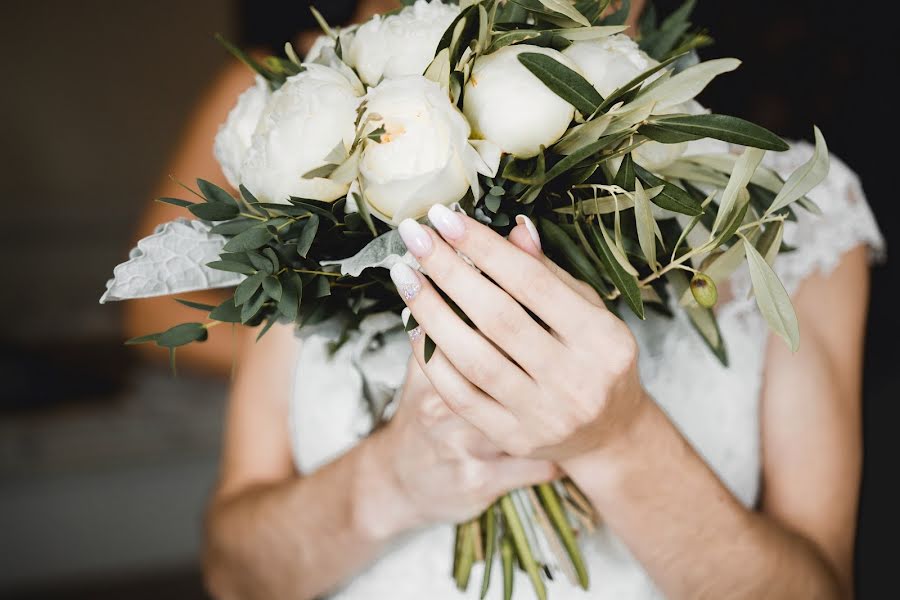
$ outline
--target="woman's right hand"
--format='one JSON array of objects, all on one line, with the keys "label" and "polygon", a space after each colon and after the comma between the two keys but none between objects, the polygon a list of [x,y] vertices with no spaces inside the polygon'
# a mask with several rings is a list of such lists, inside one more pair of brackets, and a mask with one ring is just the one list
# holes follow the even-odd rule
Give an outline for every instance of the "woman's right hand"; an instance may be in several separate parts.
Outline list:
[{"label": "woman's right hand", "polygon": [[558,468],[549,461],[510,457],[499,450],[479,431],[448,409],[415,360],[410,359],[406,380],[397,411],[390,423],[370,441],[377,444],[376,450],[393,480],[398,511],[402,511],[406,529],[441,522],[461,522],[475,517],[500,496],[516,488],[550,481],[560,476]]}]

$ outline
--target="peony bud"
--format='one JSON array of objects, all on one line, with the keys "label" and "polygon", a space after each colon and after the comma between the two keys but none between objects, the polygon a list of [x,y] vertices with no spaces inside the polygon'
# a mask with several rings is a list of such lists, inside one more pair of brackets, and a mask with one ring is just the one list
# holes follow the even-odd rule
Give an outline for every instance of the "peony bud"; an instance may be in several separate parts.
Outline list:
[{"label": "peony bud", "polygon": [[576,71],[576,65],[560,52],[551,49],[523,44],[504,47],[497,51],[480,57],[476,60],[471,77],[465,88],[464,112],[472,126],[475,137],[491,141],[504,152],[520,158],[528,158],[538,155],[541,146],[548,147],[557,141],[565,133],[574,117],[575,108],[548,88],[542,81],[519,62],[518,55],[525,52],[545,54]]}]

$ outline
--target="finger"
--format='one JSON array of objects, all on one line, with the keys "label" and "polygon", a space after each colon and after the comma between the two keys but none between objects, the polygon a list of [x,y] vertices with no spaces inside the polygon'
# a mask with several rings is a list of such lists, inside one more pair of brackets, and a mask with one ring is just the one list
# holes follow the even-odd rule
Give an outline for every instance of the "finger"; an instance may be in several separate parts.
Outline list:
[{"label": "finger", "polygon": [[[534,394],[535,384],[524,372],[481,335],[470,327],[447,305],[434,288],[423,276],[404,263],[400,262],[392,267],[390,273],[394,283],[421,329],[419,333],[427,333],[458,372],[478,388],[514,411],[524,399]],[[427,365],[423,357],[416,357],[427,376]],[[424,345],[424,335],[421,340],[414,341],[414,349]]]},{"label": "finger", "polygon": [[574,277],[548,257],[543,252],[539,234],[533,222],[527,216],[519,214],[516,218],[518,225],[512,229],[507,239],[515,246],[539,260],[557,277],[571,289],[596,306],[605,307],[602,300],[595,290],[588,284]]},{"label": "finger", "polygon": [[[545,323],[564,338],[577,337],[585,315],[592,306],[579,295],[565,285],[541,262],[518,248],[489,228],[462,214],[454,212],[441,205],[435,205],[429,212],[429,218],[446,241],[464,254],[479,268],[515,299],[534,313]],[[429,255],[418,259],[429,270]]]},{"label": "finger", "polygon": [[[521,427],[517,418],[507,409],[474,385],[455,368],[440,349],[436,349],[430,360],[426,364],[424,358],[424,335],[414,330],[411,334],[413,357],[417,362],[416,368],[421,368],[447,408],[477,430],[496,447],[506,450],[509,440],[521,438]],[[404,323],[408,320],[408,309],[404,309]]]},{"label": "finger", "polygon": [[491,340],[528,373],[535,377],[547,368],[552,357],[561,350],[561,345],[518,304],[512,297],[465,262],[453,248],[448,245],[434,232],[411,220],[406,220],[400,225],[399,232],[409,248],[426,250],[419,253],[419,260],[434,283],[454,301],[481,333]]},{"label": "finger", "polygon": [[552,481],[560,477],[561,473],[558,467],[553,463],[548,461],[514,457],[502,457],[488,463],[491,477],[491,485],[496,494],[500,495],[521,487],[526,487]]}]

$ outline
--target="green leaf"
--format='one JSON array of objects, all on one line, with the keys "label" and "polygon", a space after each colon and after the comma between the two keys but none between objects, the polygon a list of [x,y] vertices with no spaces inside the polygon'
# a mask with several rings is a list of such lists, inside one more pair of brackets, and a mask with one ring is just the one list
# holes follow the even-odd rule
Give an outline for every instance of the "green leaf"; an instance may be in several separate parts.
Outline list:
[{"label": "green leaf", "polygon": [[744,239],[744,246],[748,261],[750,275],[758,307],[772,330],[785,340],[792,352],[797,352],[800,343],[799,324],[788,294],[780,280],[766,261],[749,241]]},{"label": "green leaf", "polygon": [[166,197],[160,197],[155,200],[158,202],[174,205],[179,207],[186,208],[193,206],[196,203],[176,198]]},{"label": "green leaf", "polygon": [[292,321],[296,320],[299,313],[299,308],[302,298],[303,283],[298,273],[288,272],[281,275],[282,294],[277,307],[279,312],[286,318]]},{"label": "green leaf", "polygon": [[436,345],[434,341],[430,336],[426,335],[423,344],[423,354],[424,360],[426,364],[431,360],[436,349]]},{"label": "green leaf", "polygon": [[266,294],[260,289],[251,299],[242,305],[241,309],[240,318],[242,323],[245,324],[252,320],[258,313],[267,299]]},{"label": "green leaf", "polygon": [[658,129],[663,129],[674,134],[683,135],[682,142],[692,139],[711,138],[733,143],[767,150],[784,151],[789,149],[788,144],[778,136],[766,129],[748,121],[733,116],[713,114],[694,115],[667,117],[657,117],[651,122]]},{"label": "green leaf", "polygon": [[255,226],[238,234],[227,242],[223,249],[230,252],[240,252],[257,249],[263,246],[271,240],[273,236],[266,227],[260,226]]},{"label": "green leaf", "polygon": [[237,305],[243,305],[255,294],[262,284],[262,281],[267,277],[267,273],[260,271],[250,276],[241,283],[236,289],[234,295],[234,303]]},{"label": "green leaf", "polygon": [[627,191],[634,191],[636,182],[635,164],[631,153],[629,153],[624,156],[614,181],[614,185],[618,186]]},{"label": "green leaf", "polygon": [[281,300],[283,292],[282,284],[280,283],[279,279],[271,275],[269,275],[262,280],[262,286],[268,297],[277,302]]},{"label": "green leaf", "polygon": [[608,236],[600,223],[590,224],[587,228],[592,244],[604,266],[608,275],[632,311],[641,319],[645,318],[644,309],[637,278],[625,270],[613,249],[614,244],[609,243]]},{"label": "green leaf", "polygon": [[269,259],[258,253],[250,251],[251,252],[247,252],[247,256],[255,269],[266,274],[272,274],[277,268],[277,264],[274,265]]},{"label": "green leaf", "polygon": [[197,203],[188,207],[189,211],[198,218],[208,221],[227,221],[238,216],[240,210],[235,206],[218,203]]},{"label": "green leaf", "polygon": [[214,306],[183,299],[176,298],[175,300],[182,305],[209,313],[210,311],[214,310]]},{"label": "green leaf", "polygon": [[605,296],[609,291],[600,274],[581,249],[569,236],[564,230],[551,221],[541,218],[539,222],[541,239],[547,248],[566,261],[574,271],[574,276],[590,285],[601,295]]},{"label": "green leaf", "polygon": [[775,260],[782,245],[784,226],[784,221],[776,221],[767,225],[759,239],[755,245],[759,252],[770,266],[773,266]]},{"label": "green leaf", "polygon": [[214,320],[231,323],[240,323],[240,309],[235,305],[233,297],[227,299],[220,304],[210,313],[209,317]]},{"label": "green leaf", "polygon": [[539,0],[543,6],[552,11],[564,15],[576,23],[586,27],[592,26],[589,20],[574,7],[571,3],[566,0]]},{"label": "green leaf", "polygon": [[717,236],[714,243],[714,248],[729,241],[743,223],[750,205],[748,195],[742,195],[742,199],[739,199],[738,204],[721,231]]},{"label": "green leaf", "polygon": [[830,167],[830,158],[826,142],[819,128],[815,126],[814,131],[816,142],[815,151],[809,161],[797,169],[788,179],[765,214],[771,214],[803,197],[818,185],[827,177]]},{"label": "green leaf", "polygon": [[331,288],[328,277],[324,276],[317,276],[311,281],[312,295],[313,298],[319,298],[326,297],[331,295]]},{"label": "green leaf", "polygon": [[204,179],[197,179],[198,186],[201,192],[208,202],[224,204],[236,207],[238,206],[236,200],[226,191],[222,188]]},{"label": "green leaf", "polygon": [[217,261],[213,261],[206,264],[207,267],[222,271],[239,273],[247,275],[251,275],[255,273],[256,269],[243,263],[229,260],[221,260]]},{"label": "green leaf", "polygon": [[125,345],[137,345],[147,343],[155,343],[158,339],[161,334],[159,333],[152,334],[136,337],[129,339],[125,342]]},{"label": "green leaf", "polygon": [[257,204],[258,202],[257,198],[242,184],[239,184],[239,191],[241,196],[246,203],[251,206]]},{"label": "green leaf", "polygon": [[677,60],[681,56],[675,56],[644,71],[623,85],[613,91],[604,101],[599,108],[600,113],[611,106],[622,97],[636,89],[648,79]]},{"label": "green leaf", "polygon": [[240,217],[232,220],[216,223],[211,229],[212,233],[215,233],[228,236],[233,236],[253,226],[257,225],[260,221],[253,219]]},{"label": "green leaf", "polygon": [[642,251],[647,263],[654,272],[657,270],[656,240],[655,235],[656,224],[653,217],[649,199],[643,187],[638,180],[634,182],[636,186],[634,195],[635,211],[634,210],[639,243]]},{"label": "green leaf", "polygon": [[639,95],[634,101],[635,105],[649,103],[656,104],[656,109],[663,109],[675,107],[694,98],[699,94],[719,75],[733,71],[739,67],[742,62],[733,58],[722,58],[699,63],[684,70],[665,81],[660,85]]},{"label": "green leaf", "polygon": [[338,225],[338,220],[330,211],[309,202],[301,198],[291,197],[289,200],[292,205],[304,208],[309,211],[327,219]]},{"label": "green leaf", "polygon": [[587,80],[578,73],[549,56],[538,53],[525,52],[518,55],[518,60],[550,89],[561,98],[574,106],[582,115],[589,116],[593,114],[603,101],[603,97],[597,91]]},{"label": "green leaf", "polygon": [[312,214],[305,223],[297,239],[297,253],[305,259],[315,238],[319,225],[319,216],[315,214]]},{"label": "green leaf", "polygon": [[205,326],[200,323],[185,323],[173,327],[159,335],[156,342],[159,346],[167,348],[173,348],[185,345],[194,342],[201,342],[206,340],[208,336],[208,332]]},{"label": "green leaf", "polygon": [[636,175],[646,187],[654,187],[663,186],[662,191],[652,199],[652,202],[661,208],[674,212],[691,216],[697,216],[703,213],[703,209],[698,201],[685,190],[654,175],[635,163]]},{"label": "green leaf", "polygon": [[746,189],[754,173],[765,155],[765,151],[748,146],[736,162],[733,171],[723,192],[719,207],[713,227],[712,234],[716,233],[721,225],[729,219],[737,204],[739,194]]}]

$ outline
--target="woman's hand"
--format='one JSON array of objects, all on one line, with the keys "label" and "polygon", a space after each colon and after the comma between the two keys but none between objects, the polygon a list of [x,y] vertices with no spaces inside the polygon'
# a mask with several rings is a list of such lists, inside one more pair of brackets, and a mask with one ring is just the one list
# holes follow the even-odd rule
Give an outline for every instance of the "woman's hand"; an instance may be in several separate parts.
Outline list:
[{"label": "woman's hand", "polygon": [[394,524],[394,529],[406,529],[438,522],[461,522],[475,517],[497,498],[511,489],[553,480],[560,474],[556,466],[549,461],[507,456],[471,425],[448,409],[414,360],[410,360],[407,377],[397,412],[386,428],[373,439],[379,456],[392,475],[395,487],[393,514],[400,515],[401,525]]},{"label": "woman's hand", "polygon": [[[531,222],[521,217],[517,235],[521,239],[524,230],[531,234],[533,252],[527,252],[470,218],[436,204],[428,216],[443,238],[410,219],[399,225],[402,238],[432,280],[471,319],[478,331],[468,326],[441,297],[428,280],[406,265],[398,264],[390,271],[394,282],[423,331],[434,340],[438,348],[427,365],[423,359],[423,335],[413,335],[414,355],[439,394],[452,410],[483,432],[497,447],[511,455],[550,459],[562,465],[623,438],[647,399],[638,377],[636,342],[625,324],[609,312],[594,292],[541,255],[538,233]],[[470,259],[483,273],[471,267],[457,254],[457,250]]]}]

